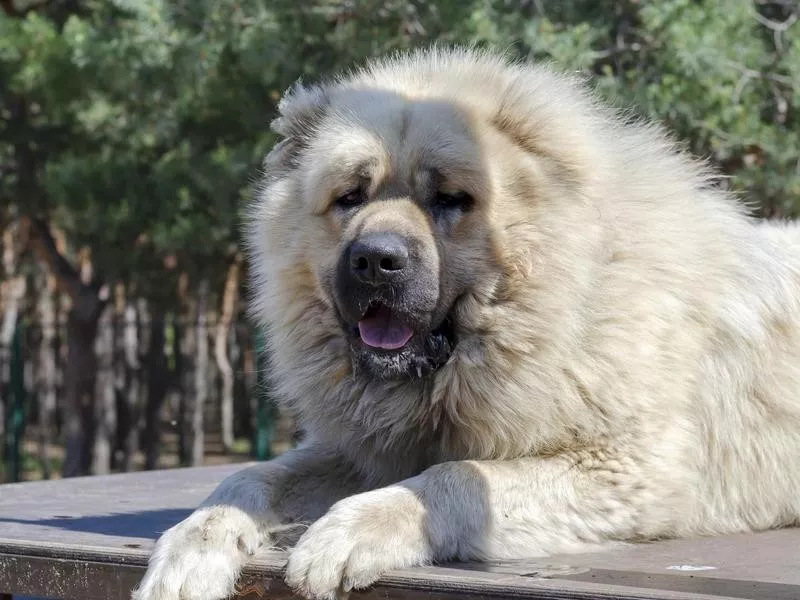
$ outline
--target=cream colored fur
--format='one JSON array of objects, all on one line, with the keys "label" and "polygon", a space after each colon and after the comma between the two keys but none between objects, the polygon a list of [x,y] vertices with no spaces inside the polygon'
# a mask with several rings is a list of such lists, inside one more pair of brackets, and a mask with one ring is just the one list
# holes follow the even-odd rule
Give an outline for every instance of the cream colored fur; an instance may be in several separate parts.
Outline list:
[{"label": "cream colored fur", "polygon": [[[615,541],[742,532],[798,524],[800,504],[800,234],[793,224],[756,224],[730,196],[716,189],[705,167],[679,151],[657,127],[627,120],[595,102],[580,83],[542,66],[513,63],[498,55],[466,50],[428,50],[389,58],[326,85],[292,88],[283,101],[275,127],[286,139],[267,158],[264,187],[249,217],[249,244],[254,272],[253,314],[270,329],[276,393],[308,431],[301,448],[228,478],[196,513],[162,535],[136,600],[218,599],[229,595],[246,557],[286,522],[312,523],[290,554],[286,581],[307,597],[332,599],[338,590],[368,585],[389,569],[452,559],[520,558],[591,549]],[[381,178],[413,177],[419,156],[433,156],[459,173],[460,182],[475,192],[478,207],[468,226],[438,244],[441,269],[479,274],[478,282],[455,305],[458,344],[448,363],[428,379],[383,384],[354,378],[326,283],[344,233],[324,208],[353,161],[370,158]]]}]

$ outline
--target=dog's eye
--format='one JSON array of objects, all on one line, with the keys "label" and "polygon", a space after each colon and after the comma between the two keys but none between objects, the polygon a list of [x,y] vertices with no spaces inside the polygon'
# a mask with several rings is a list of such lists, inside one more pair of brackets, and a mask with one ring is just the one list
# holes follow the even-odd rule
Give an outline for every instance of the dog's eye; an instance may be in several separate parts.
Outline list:
[{"label": "dog's eye", "polygon": [[465,192],[455,192],[449,193],[438,191],[434,200],[433,204],[435,208],[443,210],[453,210],[457,209],[465,212],[471,209],[474,203],[474,198]]},{"label": "dog's eye", "polygon": [[355,188],[338,197],[335,201],[336,205],[341,208],[351,208],[359,205],[364,202],[364,194],[362,188]]}]

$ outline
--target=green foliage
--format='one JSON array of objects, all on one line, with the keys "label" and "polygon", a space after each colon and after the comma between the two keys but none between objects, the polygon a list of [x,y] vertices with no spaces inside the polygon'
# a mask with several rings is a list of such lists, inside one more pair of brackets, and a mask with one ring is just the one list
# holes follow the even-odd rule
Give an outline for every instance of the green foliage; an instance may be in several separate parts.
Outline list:
[{"label": "green foliage", "polygon": [[[770,215],[797,215],[800,209],[800,49],[797,5],[787,0],[566,0],[411,0],[171,0],[129,0],[66,2],[52,0],[26,12],[20,1],[15,15],[0,16],[0,202],[33,215],[55,217],[74,246],[91,246],[96,267],[108,280],[131,280],[150,296],[172,289],[179,271],[194,277],[219,277],[236,248],[240,202],[251,194],[260,161],[273,140],[268,128],[279,95],[297,78],[314,79],[376,54],[435,41],[489,44],[593,74],[598,92],[619,106],[630,106],[672,128],[693,150],[717,163],[730,177],[729,183]],[[174,269],[164,267],[167,257],[178,260]]]},{"label": "green foliage", "polygon": [[[499,0],[485,4],[474,14],[465,35],[498,45],[513,42],[518,52],[554,61],[560,66],[592,73],[599,93],[620,107],[634,107],[638,113],[661,122],[686,142],[692,151],[709,159],[730,176],[729,184],[768,216],[797,216],[800,212],[800,124],[800,52],[800,5],[793,1],[733,0],[664,0],[513,2]],[[520,10],[526,7],[528,12],[520,19]]]}]

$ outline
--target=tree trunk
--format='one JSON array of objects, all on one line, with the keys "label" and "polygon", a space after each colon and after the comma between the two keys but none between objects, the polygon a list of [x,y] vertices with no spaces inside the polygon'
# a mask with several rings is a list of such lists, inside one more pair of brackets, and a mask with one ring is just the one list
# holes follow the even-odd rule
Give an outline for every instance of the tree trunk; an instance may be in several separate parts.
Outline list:
[{"label": "tree trunk", "polygon": [[200,283],[197,296],[196,341],[196,351],[194,375],[194,396],[192,406],[192,439],[191,462],[192,466],[202,465],[204,456],[204,411],[208,393],[209,347],[209,339],[207,322],[209,287],[208,281],[204,279]]},{"label": "tree trunk", "polygon": [[242,260],[241,255],[237,254],[233,262],[228,269],[220,314],[216,329],[215,342],[215,357],[221,379],[221,429],[223,448],[226,453],[231,451],[234,443],[234,373],[229,358],[229,342],[231,327],[238,303],[239,280]]},{"label": "tree trunk", "polygon": [[100,317],[104,310],[109,295],[107,286],[101,286],[93,279],[90,260],[85,256],[80,271],[70,264],[58,249],[48,224],[37,219],[30,219],[33,245],[39,256],[55,277],[58,287],[68,295],[71,303],[67,321],[67,356],[63,372],[64,383],[65,410],[64,421],[65,443],[64,477],[90,474],[95,427],[94,376],[97,366],[94,344]]},{"label": "tree trunk", "polygon": [[24,367],[22,360],[21,325],[19,316],[26,289],[26,279],[18,275],[8,282],[6,303],[0,335],[0,348],[2,348],[2,364],[3,372],[2,383],[5,408],[5,445],[4,458],[6,470],[5,480],[11,482],[19,481],[21,477],[21,439],[24,427],[25,408]]},{"label": "tree trunk", "polygon": [[145,455],[145,469],[157,469],[161,440],[161,411],[167,392],[169,380],[169,371],[165,349],[166,342],[164,313],[155,308],[149,315],[149,337],[146,350],[147,387],[145,409],[145,420],[143,440],[143,447]]},{"label": "tree trunk", "polygon": [[246,349],[248,342],[246,329],[240,321],[238,311],[231,328],[230,357],[234,372],[234,429],[236,437],[241,437],[251,440],[253,431],[252,424],[252,411],[246,361]]},{"label": "tree trunk", "polygon": [[118,371],[120,404],[118,433],[120,458],[119,467],[124,473],[132,469],[137,446],[137,438],[140,416],[141,377],[140,354],[141,342],[139,332],[139,311],[131,298],[121,298],[118,313],[120,332],[118,340]]},{"label": "tree trunk", "polygon": [[180,393],[178,399],[178,424],[180,465],[185,466],[192,465],[192,408],[195,397],[195,382],[197,334],[195,304],[194,299],[188,299],[187,304],[187,310],[182,319],[173,319],[174,334],[179,341],[180,349],[177,376],[180,380]]},{"label": "tree trunk", "polygon": [[206,318],[206,328],[209,338],[209,352],[208,369],[205,379],[207,391],[204,407],[204,452],[211,450],[215,452],[225,454],[221,443],[220,394],[220,385],[219,370],[213,355],[214,347],[214,334],[218,320],[218,316],[214,310],[210,308]]},{"label": "tree trunk", "polygon": [[[6,438],[6,426],[8,395],[8,375],[10,374],[9,361],[9,357],[4,348],[0,348],[0,443]],[[3,452],[0,448],[0,463],[2,463],[3,457]]]},{"label": "tree trunk", "polygon": [[56,402],[57,396],[57,364],[56,349],[57,325],[57,311],[55,293],[55,279],[50,275],[45,275],[43,283],[40,288],[37,310],[41,333],[41,337],[38,354],[36,385],[38,402],[39,448],[40,461],[44,478],[49,480],[52,476],[50,458],[50,449],[52,444],[55,425]]},{"label": "tree trunk", "polygon": [[67,333],[68,356],[64,369],[64,382],[65,404],[64,408],[65,456],[63,471],[63,477],[90,475],[92,462],[92,450],[95,428],[94,375],[97,369],[97,363],[94,347],[94,342],[97,331],[97,321],[87,321],[81,318],[79,309],[72,308],[68,314]]},{"label": "tree trunk", "polygon": [[28,224],[15,217],[3,233],[3,264],[6,280],[3,289],[3,311],[2,328],[0,332],[0,368],[2,368],[2,398],[0,404],[4,404],[3,419],[3,430],[5,437],[5,448],[2,452],[6,468],[6,481],[18,481],[21,476],[21,439],[24,427],[25,407],[24,364],[22,360],[21,326],[20,317],[27,288],[27,281],[24,275],[19,274],[19,262],[28,240]]},{"label": "tree trunk", "polygon": [[94,448],[94,474],[106,474],[110,472],[115,436],[117,428],[116,393],[114,382],[114,332],[113,311],[111,307],[107,306],[99,318],[94,346],[96,358],[95,391],[96,422]]}]

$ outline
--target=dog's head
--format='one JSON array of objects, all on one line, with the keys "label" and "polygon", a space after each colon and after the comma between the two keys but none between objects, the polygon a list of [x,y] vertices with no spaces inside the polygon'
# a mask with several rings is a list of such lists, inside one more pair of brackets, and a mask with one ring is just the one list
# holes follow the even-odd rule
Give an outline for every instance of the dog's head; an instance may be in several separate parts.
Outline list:
[{"label": "dog's head", "polygon": [[432,101],[410,102],[395,94],[378,90],[328,91],[326,110],[302,154],[307,169],[303,176],[306,206],[320,236],[309,243],[309,258],[320,288],[336,317],[349,344],[355,371],[375,380],[425,376],[445,363],[457,342],[453,310],[460,297],[472,288],[487,269],[476,265],[496,266],[486,216],[489,187],[481,153],[466,117],[451,104]]},{"label": "dog's head", "polygon": [[[464,55],[464,63],[477,62],[470,74],[457,64],[441,64],[430,54],[422,65],[410,61],[388,64],[344,82],[308,87],[297,84],[283,97],[273,128],[284,138],[267,157],[265,183],[250,240],[256,252],[256,308],[275,325],[316,340],[319,347],[335,339],[345,342],[354,374],[374,382],[426,377],[447,362],[466,330],[473,333],[482,326],[475,309],[500,299],[511,274],[530,268],[530,254],[538,240],[519,234],[520,248],[508,244],[508,230],[535,222],[544,207],[532,204],[535,196],[566,195],[562,183],[585,151],[583,147],[569,148],[571,164],[550,181],[556,161],[548,156],[549,132],[554,126],[547,113],[522,123],[511,109],[496,100],[480,78],[502,74],[507,97],[527,98],[525,89],[514,84],[514,72],[498,70],[503,62]],[[266,296],[276,300],[265,307]],[[298,310],[305,305],[305,321]],[[258,275],[258,266],[270,262]]]}]

